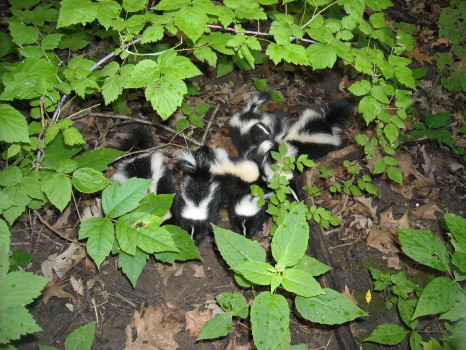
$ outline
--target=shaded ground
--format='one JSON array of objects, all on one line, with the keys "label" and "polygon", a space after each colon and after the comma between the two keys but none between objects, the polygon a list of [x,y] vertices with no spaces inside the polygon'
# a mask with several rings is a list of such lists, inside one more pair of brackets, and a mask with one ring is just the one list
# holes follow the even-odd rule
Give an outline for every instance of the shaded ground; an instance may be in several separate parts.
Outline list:
[{"label": "shaded ground", "polygon": [[[227,337],[211,342],[194,342],[202,324],[220,310],[215,305],[215,296],[222,292],[239,290],[225,264],[220,259],[210,237],[199,248],[204,261],[165,265],[150,259],[134,290],[117,267],[115,259],[108,259],[98,272],[80,248],[70,251],[71,269],[49,286],[44,297],[37,299],[30,309],[43,331],[25,338],[17,344],[20,349],[35,349],[38,344],[62,347],[65,338],[71,331],[88,322],[97,320],[98,324],[94,345],[94,349],[252,349],[249,323],[238,321]],[[394,312],[386,311],[381,293],[374,293],[370,305],[365,300],[366,291],[374,288],[367,267],[406,271],[409,276],[423,286],[423,279],[433,271],[419,271],[414,264],[398,254],[393,232],[396,227],[423,228],[442,236],[441,220],[447,211],[466,217],[465,208],[466,180],[464,164],[447,149],[425,140],[406,142],[396,156],[405,177],[403,187],[395,185],[382,176],[374,178],[374,184],[382,193],[377,197],[362,196],[357,198],[328,193],[329,181],[320,180],[315,172],[308,173],[308,180],[323,190],[324,195],[315,201],[343,219],[341,227],[324,232],[325,241],[331,253],[341,292],[347,291],[370,316],[350,324],[353,334],[359,344],[378,324],[398,321]],[[209,103],[214,106],[206,116],[206,121],[213,115],[215,107],[220,106],[208,137],[209,145],[229,148],[225,123],[254,89],[250,77],[267,78],[269,89],[278,92],[285,101],[271,107],[284,109],[293,115],[309,105],[322,106],[327,102],[345,96],[346,87],[357,79],[345,68],[316,74],[307,69],[281,65],[278,70],[266,64],[254,72],[236,72],[217,80],[214,71],[192,82],[201,87],[199,96],[190,99],[189,104]],[[62,254],[70,248],[70,243],[59,238],[35,217],[24,217],[13,228],[12,247],[31,252],[36,258],[27,270],[41,274],[41,263],[54,254]],[[434,111],[446,111],[456,115],[464,109],[460,94],[448,94],[440,87],[431,63],[424,61],[429,72],[414,97],[416,110],[420,112],[427,107]],[[115,146],[115,141],[132,128],[117,119],[91,117],[78,122],[91,148]],[[310,349],[339,349],[330,327],[323,327],[292,316],[291,323],[292,344],[304,342]],[[336,177],[347,178],[340,165],[346,159],[362,167],[368,175],[372,163],[363,161],[361,150],[354,146],[353,136],[364,131],[364,124],[354,120],[346,132],[344,148],[321,161],[327,168],[336,170]],[[78,230],[75,208],[60,215],[50,207],[40,213],[45,220],[70,238],[76,239]],[[154,127],[159,144],[176,143],[163,149],[170,156],[187,145],[181,136],[175,137]],[[155,116],[146,105],[139,105],[143,95],[132,94],[128,99],[135,116],[143,115],[150,120]],[[78,102],[70,107],[70,114],[96,104],[99,100]],[[429,48],[435,37],[429,41],[421,36],[419,44],[421,49]],[[432,10],[427,23],[418,23],[427,31],[435,20]],[[79,205],[80,211],[92,203],[94,198],[82,198]],[[424,13],[408,13],[412,18],[424,18]],[[190,137],[200,139],[203,131],[195,131]],[[267,236],[257,237],[261,244],[267,245]],[[243,291],[248,300],[256,291]],[[374,349],[375,345],[364,343],[363,349]],[[99,107],[93,111],[112,113]],[[407,349],[409,344],[403,343],[398,348]],[[394,18],[402,14],[395,11]],[[227,221],[220,224],[228,228]],[[431,57],[433,52],[424,51]]]}]

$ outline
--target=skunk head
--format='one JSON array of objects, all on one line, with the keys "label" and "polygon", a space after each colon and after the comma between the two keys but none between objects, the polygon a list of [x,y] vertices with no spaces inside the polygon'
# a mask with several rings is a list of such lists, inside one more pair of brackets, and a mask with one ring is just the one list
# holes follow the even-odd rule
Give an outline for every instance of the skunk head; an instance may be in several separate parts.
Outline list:
[{"label": "skunk head", "polygon": [[179,207],[179,226],[187,231],[198,245],[211,231],[210,222],[217,223],[218,219],[218,213],[220,201],[219,184],[213,181],[207,181],[204,179],[195,178],[188,175],[185,179],[181,189],[181,195]]},{"label": "skunk head", "polygon": [[203,147],[195,151],[188,150],[184,150],[176,156],[175,161],[175,166],[181,170],[186,174],[193,176],[209,178],[211,177],[209,170],[210,170],[210,166],[213,160],[213,152],[207,147]]},{"label": "skunk head", "polygon": [[230,223],[234,232],[238,232],[244,236],[249,238],[263,229],[263,225],[268,217],[264,209],[257,207],[258,197],[254,197],[249,194],[245,194],[232,203],[228,210],[229,214]]}]

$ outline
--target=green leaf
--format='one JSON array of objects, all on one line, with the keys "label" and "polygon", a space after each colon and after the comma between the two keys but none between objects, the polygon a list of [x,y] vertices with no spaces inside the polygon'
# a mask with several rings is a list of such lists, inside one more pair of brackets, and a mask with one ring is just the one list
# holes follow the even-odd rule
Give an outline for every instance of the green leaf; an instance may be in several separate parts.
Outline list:
[{"label": "green leaf", "polygon": [[9,143],[20,142],[29,143],[28,125],[24,116],[17,110],[13,107],[7,104],[0,104],[0,125],[2,126],[0,129],[0,141],[8,142]]},{"label": "green leaf", "polygon": [[177,54],[175,50],[171,50],[165,52],[159,56],[158,64],[160,68],[160,72],[172,78],[177,79],[184,79],[189,78],[203,74],[188,58]]},{"label": "green leaf", "polygon": [[372,14],[369,18],[369,21],[375,29],[376,28],[381,28],[386,26],[385,18],[384,17],[384,13],[380,12]]},{"label": "green leaf", "polygon": [[414,79],[412,70],[410,68],[406,67],[396,67],[395,70],[395,75],[399,82],[403,84],[407,87],[412,89],[416,89],[416,84]]},{"label": "green leaf", "polygon": [[15,186],[16,185],[21,182],[21,181],[23,177],[21,170],[21,169],[16,166],[8,166],[1,170],[0,173],[0,186],[9,187]]},{"label": "green leaf", "polygon": [[357,96],[360,96],[367,95],[371,89],[371,85],[369,81],[365,80],[361,80],[352,84],[348,89],[350,92]]},{"label": "green leaf", "polygon": [[213,339],[221,337],[227,335],[230,331],[232,327],[232,322],[233,312],[225,312],[227,313],[217,314],[211,319],[206,322],[202,328],[201,334],[199,336],[196,340],[197,341],[204,339]]},{"label": "green leaf", "polygon": [[131,283],[134,289],[136,287],[137,281],[145,266],[149,255],[140,249],[136,249],[134,256],[121,251],[118,256],[118,267],[122,269],[123,273],[127,276]]},{"label": "green leaf", "polygon": [[212,225],[214,232],[215,242],[221,255],[228,265],[232,268],[247,262],[257,261],[258,262],[265,262],[266,254],[263,248],[257,243],[229,230],[218,227],[212,223]]},{"label": "green leaf", "polygon": [[422,350],[423,348],[421,344],[422,344],[422,339],[418,332],[412,332],[409,339],[409,342],[411,350]]},{"label": "green leaf", "polygon": [[82,23],[83,24],[91,22],[96,18],[97,14],[97,4],[93,3],[89,0],[64,0],[60,3],[61,7],[60,10],[57,24],[57,28],[65,27],[74,24]]},{"label": "green leaf", "polygon": [[308,54],[310,65],[315,69],[331,68],[335,64],[337,56],[335,48],[333,46],[320,43],[315,44],[311,45],[305,50],[309,53]]},{"label": "green leaf", "polygon": [[372,96],[378,100],[380,102],[385,104],[389,104],[390,102],[387,96],[387,93],[386,88],[387,87],[378,85],[372,87],[370,93],[371,91],[371,96]]},{"label": "green leaf", "polygon": [[0,330],[0,344],[8,343],[12,340],[19,339],[21,335],[36,332],[41,330],[25,307],[25,305],[30,304],[33,300],[39,296],[43,288],[50,279],[27,272],[14,271],[5,275],[0,275]]},{"label": "green leaf", "polygon": [[81,192],[86,193],[93,193],[101,190],[107,186],[110,181],[105,177],[98,171],[91,168],[81,168],[74,171],[73,176],[71,182],[76,189]]},{"label": "green leaf", "polygon": [[367,124],[368,124],[374,120],[377,116],[381,114],[382,110],[382,108],[380,104],[374,97],[370,96],[364,96],[359,103],[358,107],[359,111],[363,114],[363,117]]},{"label": "green leaf", "polygon": [[124,10],[125,10],[128,12],[137,12],[142,10],[146,8],[146,3],[147,5],[148,0],[123,0],[123,4],[122,5]]},{"label": "green leaf", "polygon": [[175,15],[175,23],[179,29],[183,31],[187,36],[189,38],[195,42],[199,39],[206,29],[206,25],[209,19],[206,13],[199,8],[194,6],[190,7],[184,7],[177,11]]},{"label": "green leaf", "polygon": [[171,77],[166,76],[158,80],[156,84],[151,85],[146,88],[145,93],[146,98],[150,101],[153,107],[164,121],[169,118],[183,102],[183,97],[187,92],[187,86],[183,80],[171,78]]},{"label": "green leaf", "polygon": [[115,218],[131,211],[139,206],[139,202],[146,196],[149,187],[153,179],[145,179],[131,178],[120,186],[116,183],[112,183],[103,190],[102,197],[102,208],[109,218]]},{"label": "green leaf", "polygon": [[177,10],[181,8],[185,7],[189,5],[191,1],[189,0],[161,0],[154,8],[157,10],[164,10],[166,11]]},{"label": "green leaf", "polygon": [[398,307],[399,314],[403,322],[409,327],[414,330],[419,322],[418,320],[413,320],[413,316],[417,300],[405,300],[401,298],[398,298],[397,309]]},{"label": "green leaf", "polygon": [[2,219],[0,219],[0,279],[2,279],[9,269],[9,260],[10,242],[10,238],[11,234],[8,226],[6,222]]},{"label": "green leaf", "polygon": [[387,124],[384,128],[384,133],[390,143],[391,143],[395,142],[398,138],[399,134],[399,130],[395,125],[391,124]]},{"label": "green leaf", "polygon": [[14,18],[9,22],[9,29],[12,37],[12,41],[18,45],[33,44],[35,43],[39,36],[39,32],[37,28],[30,26],[25,25],[25,24],[18,21]]},{"label": "green leaf", "polygon": [[331,325],[344,323],[353,320],[358,317],[366,316],[367,314],[355,305],[352,301],[342,294],[328,288],[323,288],[326,294],[308,298],[297,296],[295,300],[296,307],[299,313],[305,318],[313,322]]},{"label": "green leaf", "polygon": [[449,271],[449,254],[444,245],[438,238],[428,231],[424,230],[408,229],[397,229],[398,236],[401,246],[402,251],[408,256],[419,263],[426,265],[443,272]]},{"label": "green leaf", "polygon": [[211,107],[211,105],[209,104],[199,104],[195,106],[195,113],[200,116],[206,114],[209,110]]},{"label": "green leaf", "polygon": [[147,59],[141,61],[132,69],[128,80],[126,84],[126,88],[143,88],[155,83],[160,76],[160,68],[159,64],[152,60]]},{"label": "green leaf", "polygon": [[110,26],[114,23],[115,19],[117,18],[121,8],[120,4],[113,0],[100,0],[97,4],[97,20],[101,23],[103,27],[108,30]]},{"label": "green leaf", "polygon": [[86,249],[89,254],[99,268],[101,264],[109,255],[113,245],[114,237],[114,228],[112,222],[108,219],[99,217],[95,217],[84,220],[81,225],[79,232],[79,239],[88,238]]},{"label": "green leaf", "polygon": [[290,310],[287,301],[282,295],[276,294],[272,294],[265,290],[255,297],[251,306],[250,319],[254,343],[258,350],[274,349],[279,345],[286,334],[286,331],[289,327],[289,316]]},{"label": "green leaf", "polygon": [[231,292],[225,292],[216,296],[217,303],[220,305],[225,312],[232,312],[234,316],[240,317],[244,319],[248,316],[249,312],[248,311],[248,305],[245,297],[239,292],[229,293]]},{"label": "green leaf", "polygon": [[309,235],[309,228],[305,216],[305,208],[303,202],[294,207],[286,216],[282,224],[277,229],[272,240],[271,246],[274,259],[286,267],[296,265],[303,257],[308,245]]},{"label": "green leaf", "polygon": [[91,168],[101,172],[107,169],[108,165],[109,164],[114,162],[118,156],[122,155],[125,152],[115,149],[106,148],[104,149],[94,150],[85,152],[76,159],[77,163],[77,168]]},{"label": "green leaf", "polygon": [[258,91],[262,92],[266,91],[267,81],[266,79],[262,79],[256,78],[252,77],[254,78],[250,78],[253,80],[254,85]]},{"label": "green leaf", "polygon": [[64,34],[56,33],[52,33],[54,34],[49,34],[42,39],[41,44],[42,48],[45,50],[53,50],[57,48],[58,48],[61,39],[63,35]]},{"label": "green leaf", "polygon": [[72,158],[75,154],[79,153],[82,149],[82,145],[78,145],[70,146],[65,144],[63,137],[60,132],[49,145],[45,148],[45,156],[43,161],[43,165],[51,167],[56,168],[59,163],[64,160],[68,160]]},{"label": "green leaf", "polygon": [[389,178],[399,184],[402,184],[403,176],[401,172],[397,167],[393,166],[387,166],[386,170]]},{"label": "green leaf", "polygon": [[429,113],[426,118],[425,121],[426,126],[430,129],[436,129],[440,128],[445,127],[448,125],[448,121],[451,119],[451,115],[448,113],[437,113],[433,115]]},{"label": "green leaf", "polygon": [[102,94],[104,98],[105,104],[108,104],[116,100],[122,93],[125,85],[127,81],[126,77],[118,75],[114,75],[106,78],[102,86]]},{"label": "green leaf", "polygon": [[242,275],[248,280],[256,284],[263,285],[270,285],[273,274],[274,273],[270,271],[273,269],[273,266],[269,264],[264,262],[255,261],[251,261],[243,264],[237,265],[233,267],[235,271],[240,273]]},{"label": "green leaf", "polygon": [[379,325],[376,328],[368,338],[364,339],[365,342],[368,341],[386,345],[394,345],[398,344],[405,338],[408,333],[406,330],[397,325],[387,323],[389,324],[385,324]]},{"label": "green leaf", "polygon": [[64,345],[65,350],[90,350],[92,346],[94,339],[95,327],[96,323],[95,321],[87,324],[73,331],[66,339]]},{"label": "green leaf", "polygon": [[58,173],[54,173],[49,175],[45,178],[41,188],[46,195],[49,201],[56,207],[61,211],[67,206],[71,199],[72,192],[72,188],[70,179],[67,175]]},{"label": "green leaf", "polygon": [[332,268],[327,265],[313,258],[306,255],[305,255],[301,261],[296,265],[295,264],[294,268],[302,270],[306,272],[312,276],[319,276],[329,271]]},{"label": "green leaf", "polygon": [[141,201],[139,206],[135,211],[148,213],[156,216],[163,217],[166,215],[173,203],[174,194],[160,194],[156,195],[151,192]]},{"label": "green leaf", "polygon": [[210,47],[204,46],[203,47],[199,47],[195,49],[194,49],[193,53],[197,59],[198,59],[202,62],[207,62],[210,66],[215,67],[217,62],[217,55]]},{"label": "green leaf", "polygon": [[317,281],[308,273],[302,270],[295,268],[286,269],[283,274],[283,279],[281,283],[284,289],[288,291],[304,297],[310,297],[325,293]]},{"label": "green leaf", "polygon": [[219,59],[217,67],[216,79],[224,76],[232,72],[234,65],[232,61],[225,56],[223,56]]},{"label": "green leaf", "polygon": [[432,315],[445,312],[451,309],[456,301],[460,300],[462,292],[459,288],[458,284],[449,278],[447,277],[437,277],[428,283],[424,288],[417,303],[413,317],[413,319],[427,315]]},{"label": "green leaf", "polygon": [[169,251],[157,253],[154,253],[155,257],[160,260],[165,262],[172,263],[176,260],[179,261],[184,261],[194,259],[201,259],[199,252],[197,247],[188,233],[184,230],[177,226],[169,225],[164,225],[164,229],[168,231],[170,234],[178,251],[176,252]]}]

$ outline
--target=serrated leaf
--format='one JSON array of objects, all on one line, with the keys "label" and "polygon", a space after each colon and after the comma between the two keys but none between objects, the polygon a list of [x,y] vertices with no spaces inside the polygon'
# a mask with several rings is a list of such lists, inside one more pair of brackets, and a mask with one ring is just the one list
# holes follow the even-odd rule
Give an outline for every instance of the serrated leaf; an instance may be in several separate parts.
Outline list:
[{"label": "serrated leaf", "polygon": [[187,87],[184,81],[166,76],[164,76],[155,83],[147,87],[145,91],[145,95],[162,119],[165,120],[169,118],[183,102],[183,97],[187,92]]},{"label": "serrated leaf", "polygon": [[390,143],[391,143],[395,142],[398,138],[399,134],[399,130],[398,129],[395,125],[391,124],[386,124],[383,130],[385,135]]},{"label": "serrated leaf", "polygon": [[146,3],[147,5],[148,0],[123,0],[122,6],[124,7],[122,8],[129,12],[137,12],[146,8]]},{"label": "serrated leaf", "polygon": [[79,239],[88,238],[86,249],[89,254],[96,264],[98,269],[102,263],[109,255],[113,245],[114,237],[114,228],[112,222],[108,219],[100,217],[95,217],[84,220],[81,225],[79,232]]},{"label": "serrated leaf", "polygon": [[73,331],[66,339],[64,345],[64,350],[91,350],[94,339],[96,321],[87,324]]},{"label": "serrated leaf", "polygon": [[18,45],[33,44],[35,43],[39,36],[39,30],[33,26],[29,26],[16,20],[15,17],[11,17],[14,19],[9,22],[9,29],[12,37],[12,41]]},{"label": "serrated leaf", "polygon": [[120,252],[118,258],[118,267],[122,269],[123,273],[127,276],[131,283],[134,289],[136,287],[137,281],[145,266],[149,255],[143,251],[138,248],[135,252],[134,256],[124,252]]},{"label": "serrated leaf", "polygon": [[355,305],[352,301],[342,294],[328,288],[323,288],[326,294],[308,298],[297,296],[295,300],[296,308],[303,317],[313,322],[330,325],[343,323],[354,320],[356,318],[368,315]]},{"label": "serrated leaf", "polygon": [[398,236],[401,246],[403,252],[412,259],[420,263],[431,267],[440,271],[446,272],[449,271],[449,254],[443,243],[438,238],[428,231],[424,230],[408,229],[397,229]]},{"label": "serrated leaf", "polygon": [[223,56],[219,59],[217,67],[216,79],[224,76],[232,72],[234,65],[232,61],[227,57]]},{"label": "serrated leaf", "polygon": [[235,316],[242,317],[240,318],[246,319],[249,313],[248,306],[246,299],[242,293],[238,292],[231,293],[229,292],[225,292],[216,296],[217,303],[220,305],[225,312],[231,312]]},{"label": "serrated leaf", "polygon": [[383,324],[376,327],[376,328],[368,338],[364,339],[364,341],[369,341],[381,344],[388,345],[394,345],[398,344],[405,338],[408,333],[406,330],[397,325],[393,324]]},{"label": "serrated leaf", "polygon": [[364,96],[359,103],[358,107],[359,111],[363,114],[363,117],[367,124],[371,123],[382,111],[381,103],[371,96]]},{"label": "serrated leaf", "polygon": [[217,55],[210,47],[204,46],[203,47],[199,47],[195,49],[194,49],[193,53],[197,59],[198,59],[202,62],[207,62],[210,66],[215,67],[217,62]]},{"label": "serrated leaf", "polygon": [[0,129],[0,141],[8,142],[9,143],[20,142],[29,143],[28,125],[24,116],[17,110],[13,107],[7,104],[0,104],[0,123],[2,127]]},{"label": "serrated leaf", "polygon": [[8,166],[1,170],[0,173],[0,186],[7,187],[15,186],[16,185],[21,182],[21,181],[23,177],[21,170],[21,169],[16,166]]},{"label": "serrated leaf", "polygon": [[104,98],[105,104],[108,104],[116,100],[122,93],[127,80],[126,78],[119,75],[114,75],[106,78],[102,86],[102,94]]},{"label": "serrated leaf", "polygon": [[58,48],[61,38],[64,34],[56,33],[52,33],[54,34],[49,34],[42,39],[41,44],[42,48],[45,50],[53,50],[57,48]]},{"label": "serrated leaf", "polygon": [[85,193],[93,193],[101,190],[106,187],[110,180],[103,176],[101,172],[98,171],[91,168],[81,168],[74,171],[71,181],[74,187],[79,191]]},{"label": "serrated leaf", "polygon": [[76,128],[72,127],[69,128],[63,131],[63,133],[64,143],[69,146],[82,145],[86,143],[86,142],[83,136]]},{"label": "serrated leaf", "polygon": [[203,74],[188,58],[177,54],[175,50],[170,50],[160,55],[159,58],[158,63],[160,67],[160,72],[169,77],[176,79],[184,79],[189,78]]},{"label": "serrated leaf", "polygon": [[19,339],[21,335],[36,332],[41,330],[25,307],[25,305],[30,304],[34,298],[39,296],[43,288],[49,279],[41,276],[37,276],[28,272],[15,271],[4,275],[0,275],[0,330],[0,344],[8,343],[12,340]]},{"label": "serrated leaf", "polygon": [[227,335],[230,331],[232,327],[232,322],[233,312],[225,312],[227,313],[217,314],[211,319],[206,322],[202,328],[201,334],[199,336],[196,341],[204,339],[213,339],[221,337]]},{"label": "serrated leaf", "polygon": [[378,85],[372,87],[370,93],[371,91],[371,96],[372,96],[378,100],[380,102],[385,104],[389,104],[390,101],[389,100],[387,96],[386,88],[383,86]]},{"label": "serrated leaf", "polygon": [[258,350],[267,349],[275,349],[282,341],[289,326],[289,314],[290,312],[288,304],[286,300],[282,295],[275,294],[265,291],[256,296],[251,306],[250,318],[252,331],[255,345]]},{"label": "serrated leaf", "polygon": [[305,255],[301,261],[296,265],[295,264],[294,268],[302,270],[306,272],[312,276],[319,276],[329,271],[332,268],[327,265],[311,257]]},{"label": "serrated leaf", "polygon": [[410,68],[406,67],[396,67],[395,70],[395,75],[399,82],[403,84],[407,87],[412,89],[416,89],[416,84],[414,79],[412,70]]},{"label": "serrated leaf", "polygon": [[317,44],[310,45],[306,50],[308,53],[310,65],[315,69],[331,68],[335,64],[337,56],[335,48],[333,46],[320,43],[315,43]]},{"label": "serrated leaf", "polygon": [[141,42],[142,44],[147,43],[156,42],[163,38],[164,34],[164,30],[165,30],[163,26],[159,24],[153,24],[144,31],[143,33]]},{"label": "serrated leaf", "polygon": [[7,223],[2,219],[0,219],[0,279],[2,279],[9,269],[10,238],[11,234],[8,227]]},{"label": "serrated leaf", "polygon": [[190,4],[190,0],[161,0],[154,8],[158,10],[164,10],[166,11],[177,10]]},{"label": "serrated leaf", "polygon": [[121,8],[120,4],[115,1],[111,0],[100,0],[97,4],[97,19],[102,25],[105,29],[109,29],[109,28],[114,22],[115,18],[117,18]]},{"label": "serrated leaf", "polygon": [[271,246],[272,248],[272,254],[275,260],[287,267],[290,266],[296,265],[303,257],[308,245],[309,235],[309,228],[305,216],[305,208],[303,202],[294,207],[286,216],[282,224],[277,229],[272,240]]},{"label": "serrated leaf", "polygon": [[270,285],[273,274],[274,273],[270,271],[273,269],[273,266],[269,264],[264,262],[255,261],[251,261],[243,264],[238,265],[234,267],[234,270],[244,276],[248,280],[256,284],[263,285]]},{"label": "serrated leaf", "polygon": [[297,268],[293,268],[289,269],[286,269],[283,274],[283,279],[281,283],[284,289],[288,291],[304,297],[310,297],[325,293],[317,281],[308,273],[304,271]]},{"label": "serrated leaf", "polygon": [[433,315],[445,312],[451,309],[455,302],[461,298],[462,291],[459,288],[458,284],[449,278],[447,277],[437,277],[428,283],[424,288],[419,298],[412,318],[415,319],[422,316],[429,315]]},{"label": "serrated leaf", "polygon": [[106,170],[109,164],[115,161],[117,157],[125,152],[114,149],[106,148],[104,149],[94,150],[85,152],[76,159],[77,163],[77,168],[90,168],[94,169],[98,171],[102,171]]},{"label": "serrated leaf", "polygon": [[215,242],[221,255],[228,265],[232,268],[249,261],[254,261],[265,262],[266,254],[263,248],[258,244],[234,232],[212,225],[214,232]]},{"label": "serrated leaf", "polygon": [[194,6],[190,7],[184,7],[177,11],[175,15],[175,23],[181,31],[182,30],[194,43],[199,39],[206,29],[206,25],[208,21],[208,15],[199,8]]},{"label": "serrated leaf", "polygon": [[371,89],[371,85],[369,81],[365,80],[361,80],[352,84],[348,89],[350,92],[357,96],[367,95]]},{"label": "serrated leaf", "polygon": [[381,28],[386,26],[385,18],[384,17],[384,13],[380,12],[376,13],[374,13],[369,17],[369,21],[375,29],[376,28]]},{"label": "serrated leaf", "polygon": [[393,166],[387,166],[386,170],[387,172],[387,176],[392,180],[399,184],[402,184],[403,176],[401,172],[397,167]]},{"label": "serrated leaf", "polygon": [[128,80],[126,84],[126,88],[141,88],[146,87],[155,82],[160,76],[160,69],[159,64],[152,60],[148,59],[140,61],[137,65],[135,65],[131,72]]},{"label": "serrated leaf", "polygon": [[61,6],[58,18],[57,24],[57,28],[65,27],[73,24],[93,22],[97,15],[97,4],[93,3],[89,0],[63,0],[60,4]]},{"label": "serrated leaf", "polygon": [[153,179],[145,179],[131,178],[120,186],[116,183],[112,183],[103,190],[102,197],[102,206],[105,213],[112,218],[118,217],[131,211],[139,206],[139,202],[144,198]]},{"label": "serrated leaf", "polygon": [[71,199],[72,188],[70,179],[66,174],[55,173],[50,175],[45,178],[41,188],[46,195],[49,201],[56,207],[61,211],[67,206]]}]

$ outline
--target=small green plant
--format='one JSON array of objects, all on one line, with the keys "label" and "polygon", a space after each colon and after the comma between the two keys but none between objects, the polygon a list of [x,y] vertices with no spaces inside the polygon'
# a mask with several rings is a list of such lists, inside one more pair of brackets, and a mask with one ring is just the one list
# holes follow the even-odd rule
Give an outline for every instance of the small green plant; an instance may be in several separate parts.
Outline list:
[{"label": "small green plant", "polygon": [[181,110],[183,114],[188,118],[186,119],[181,119],[177,121],[176,126],[176,131],[181,131],[187,128],[191,124],[198,128],[205,128],[205,123],[200,117],[204,115],[208,112],[211,107],[211,104],[201,104],[197,105],[193,108],[184,102],[181,106]]},{"label": "small green plant", "polygon": [[131,178],[122,185],[112,182],[102,191],[102,207],[106,216],[89,218],[82,222],[79,232],[79,239],[87,239],[87,252],[99,268],[102,263],[111,253],[118,254],[118,265],[135,287],[138,279],[150,254],[154,254],[157,259],[166,262],[172,263],[176,260],[183,261],[190,259],[201,259],[198,250],[188,233],[177,226],[169,225],[163,225],[164,217],[171,206],[174,195],[155,195],[147,192],[152,181],[151,179],[145,179]]},{"label": "small green plant", "polygon": [[[75,349],[84,350],[91,350],[94,338],[96,322],[91,322],[87,324],[76,329],[70,334],[69,334],[64,343],[64,350],[77,350]],[[48,346],[38,345],[38,350],[57,350],[59,349],[54,347]]]},{"label": "small green plant", "polygon": [[[450,242],[452,250],[448,250],[446,245],[430,232],[425,230],[407,229],[397,229],[402,252],[415,261],[445,274],[441,276],[432,278],[425,287],[420,287],[409,280],[403,271],[395,274],[385,273],[371,267],[371,274],[375,281],[375,291],[383,291],[388,309],[396,305],[401,320],[409,330],[392,323],[379,325],[365,341],[373,342],[386,345],[395,345],[401,342],[408,334],[411,349],[462,349],[466,340],[465,324],[466,310],[466,294],[461,284],[466,278],[466,219],[452,214],[446,214],[445,219],[449,232]],[[420,319],[433,316],[440,327],[439,336],[434,338],[431,331],[426,331],[418,328]],[[423,340],[422,335],[429,336],[427,341]],[[443,343],[441,347],[439,340]]]},{"label": "small green plant", "polygon": [[288,348],[290,343],[289,318],[290,309],[287,299],[277,292],[283,289],[296,295],[294,301],[297,312],[306,319],[321,324],[341,324],[367,315],[342,294],[328,288],[322,288],[315,278],[331,269],[326,265],[305,255],[309,238],[309,229],[306,218],[306,206],[301,202],[293,207],[276,230],[271,243],[271,254],[276,263],[272,264],[266,261],[266,251],[258,244],[228,230],[213,225],[216,244],[224,260],[234,272],[236,281],[243,287],[254,287],[258,291],[262,285],[268,289],[259,292],[255,297],[248,312],[248,304],[241,293],[223,293],[218,296],[217,300],[225,313],[216,316],[205,324],[198,340],[216,338],[227,335],[232,326],[232,317],[246,318],[249,314],[254,343],[257,349],[276,349],[281,346]]},{"label": "small green plant", "polygon": [[438,73],[442,76],[441,81],[443,86],[449,90],[459,92],[461,91],[466,92],[466,67],[463,65],[466,60],[466,53],[464,40],[466,32],[465,26],[466,16],[466,6],[463,0],[451,0],[449,6],[443,9],[438,22],[439,32],[439,36],[448,39],[451,43],[451,48],[449,52],[445,53],[439,53],[435,56]]},{"label": "small green plant", "polygon": [[[426,116],[422,123],[414,124],[411,136],[416,139],[426,136],[432,141],[436,141],[440,145],[446,145],[456,154],[462,156],[465,161],[466,159],[466,153],[464,147],[456,147],[452,132],[448,128],[452,122],[450,113],[440,112],[433,115],[429,112],[425,112]],[[466,133],[466,126],[462,126],[457,132],[462,134]]]},{"label": "small green plant", "polygon": [[23,335],[36,332],[41,330],[28,311],[26,305],[32,303],[34,299],[38,297],[49,279],[45,277],[35,275],[29,272],[15,271],[9,272],[10,264],[9,254],[11,233],[7,224],[4,220],[0,219],[0,347],[8,343],[13,340],[17,340]]}]

